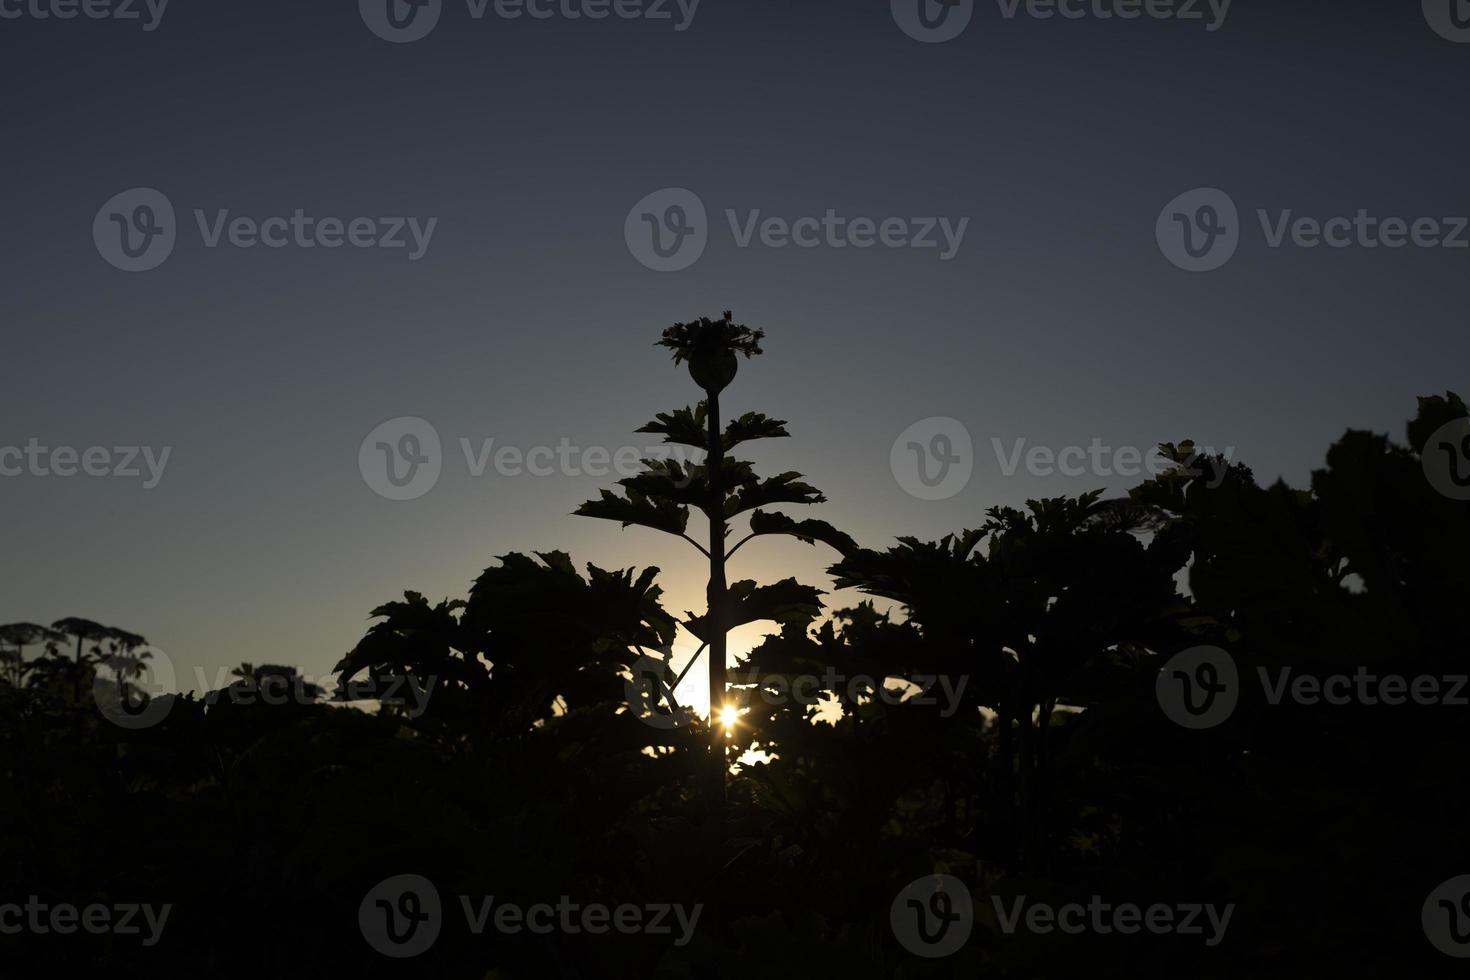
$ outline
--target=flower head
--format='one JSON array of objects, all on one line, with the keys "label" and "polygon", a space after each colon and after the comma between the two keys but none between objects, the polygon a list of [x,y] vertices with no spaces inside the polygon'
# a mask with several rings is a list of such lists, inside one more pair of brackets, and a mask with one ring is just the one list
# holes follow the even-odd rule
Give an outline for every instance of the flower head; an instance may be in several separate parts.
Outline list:
[{"label": "flower head", "polygon": [[676,324],[665,330],[658,344],[673,350],[676,365],[688,360],[690,373],[695,382],[711,396],[715,396],[733,380],[738,370],[737,353],[749,357],[762,353],[760,343],[765,331],[736,324],[730,311],[726,311],[722,319],[701,318],[696,321]]},{"label": "flower head", "polygon": [[676,365],[697,355],[716,356],[726,352],[743,354],[746,358],[763,353],[760,344],[765,331],[734,323],[732,311],[725,311],[722,319],[713,320],[703,317],[687,323],[677,323],[665,330],[658,344],[673,350]]}]

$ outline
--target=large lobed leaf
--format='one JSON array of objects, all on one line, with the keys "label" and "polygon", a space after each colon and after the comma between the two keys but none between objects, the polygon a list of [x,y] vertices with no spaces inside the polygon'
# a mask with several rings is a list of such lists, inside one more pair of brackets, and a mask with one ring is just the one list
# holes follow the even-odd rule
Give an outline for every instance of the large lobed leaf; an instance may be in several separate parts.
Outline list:
[{"label": "large lobed leaf", "polygon": [[739,486],[726,500],[725,516],[730,517],[753,509],[778,503],[815,504],[826,502],[826,498],[814,487],[801,481],[801,473],[787,472],[764,480],[753,477]]},{"label": "large lobed leaf", "polygon": [[[732,583],[725,593],[726,630],[754,622],[766,620],[783,624],[796,623],[807,624],[820,613],[822,591],[799,583],[792,577],[768,586],[757,586],[754,581],[744,580]],[[710,640],[709,617],[690,615],[683,625],[702,642]]]},{"label": "large lobed leaf", "polygon": [[[708,428],[707,401],[701,401],[695,406],[658,414],[655,420],[638,429],[639,433],[664,435],[664,443],[676,443],[708,451]],[[747,412],[729,423],[722,434],[722,447],[727,451],[742,443],[758,439],[789,437],[784,420],[773,419],[756,412]]]},{"label": "large lobed leaf", "polygon": [[750,531],[756,535],[785,534],[812,545],[819,541],[826,544],[845,555],[855,552],[859,547],[854,539],[827,522],[815,519],[797,521],[782,513],[757,510],[750,516]]}]

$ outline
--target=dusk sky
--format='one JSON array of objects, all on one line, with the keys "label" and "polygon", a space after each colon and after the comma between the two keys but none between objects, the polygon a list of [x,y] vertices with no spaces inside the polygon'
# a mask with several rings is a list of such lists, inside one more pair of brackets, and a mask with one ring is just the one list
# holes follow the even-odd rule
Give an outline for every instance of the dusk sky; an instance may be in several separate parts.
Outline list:
[{"label": "dusk sky", "polygon": [[[461,446],[648,448],[637,426],[700,395],[654,340],[668,324],[729,309],[768,339],[725,396],[727,414],[755,410],[788,420],[793,438],[744,448],[766,474],[798,469],[831,500],[810,511],[873,547],[978,526],[987,507],[1099,488],[1120,494],[1143,477],[1007,472],[995,448],[1137,447],[1192,438],[1254,468],[1260,480],[1304,484],[1346,425],[1402,435],[1417,395],[1466,389],[1469,241],[1464,102],[1470,47],[1438,35],[1418,4],[1235,1],[1223,21],[1166,19],[1039,18],[982,2],[959,37],[926,44],[904,33],[888,3],[705,0],[664,20],[473,17],[464,0],[446,0],[433,32],[408,44],[376,37],[355,2],[169,3],[152,31],[142,21],[36,18],[31,0],[0,0],[4,80],[6,407],[0,447],[144,448],[165,464],[155,487],[141,451],[138,476],[57,476],[5,455],[2,622],[81,616],[143,634],[173,660],[181,688],[216,685],[240,661],[292,664],[321,679],[369,626],[368,611],[410,589],[456,599],[499,554],[557,549],[604,567],[660,565],[670,610],[703,609],[700,557],[679,540],[568,515],[617,475],[472,473]],[[412,218],[426,247],[383,248],[207,243],[221,212],[262,222],[298,211],[317,222]],[[1238,208],[1238,251],[1214,272],[1187,272],[1166,258],[1155,231],[1165,205],[1196,188],[1219,188]],[[387,500],[365,480],[358,449],[379,424],[404,416],[428,420],[443,442],[438,483],[414,500]],[[669,187],[691,190],[708,211],[706,251],[686,269],[647,269],[624,237],[635,204]],[[970,481],[945,500],[920,500],[890,462],[899,434],[935,416],[959,421],[972,441]],[[175,210],[174,250],[151,271],[123,272],[100,253],[93,226],[110,227],[109,200],[137,187],[158,190]],[[1269,218],[1433,219],[1443,245],[1271,247]],[[841,221],[933,229],[938,248],[739,242],[754,212],[793,223],[833,213]],[[763,540],[741,551],[731,576],[826,583],[830,551]],[[965,229],[949,258],[942,231]]]}]

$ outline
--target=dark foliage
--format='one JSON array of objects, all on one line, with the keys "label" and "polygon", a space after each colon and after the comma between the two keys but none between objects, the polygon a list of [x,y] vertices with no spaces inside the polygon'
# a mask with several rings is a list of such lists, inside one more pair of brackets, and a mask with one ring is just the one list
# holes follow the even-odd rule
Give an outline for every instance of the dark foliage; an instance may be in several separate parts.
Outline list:
[{"label": "dark foliage", "polygon": [[[1258,669],[1447,677],[1467,672],[1470,506],[1435,493],[1420,468],[1428,433],[1467,412],[1456,396],[1422,400],[1405,447],[1370,432],[1347,432],[1305,489],[1259,485],[1248,468],[1166,446],[1180,467],[1108,502],[1093,493],[989,510],[976,529],[872,551],[830,525],[755,508],[822,500],[793,473],[761,481],[747,464],[724,458],[719,474],[656,463],[581,512],[683,536],[692,506],[724,537],[727,519],[749,512],[751,536],[782,534],[835,549],[834,583],[872,598],[822,618],[819,591],[795,582],[722,582],[709,612],[677,619],[663,609],[656,569],[580,572],[566,554],[506,555],[472,584],[466,600],[434,603],[414,592],[372,611],[377,621],[337,666],[339,690],[321,690],[287,667],[243,665],[225,691],[169,698],[160,724],[128,730],[96,710],[101,691],[139,701],[149,652],[142,636],[78,619],[0,627],[0,875],[9,894],[76,903],[171,902],[167,940],[149,949],[130,936],[0,936],[0,976],[428,977],[1257,977],[1447,975],[1454,964],[1424,942],[1418,908],[1437,882],[1470,870],[1463,842],[1470,787],[1462,762],[1470,707],[1269,704],[1256,684],[1224,725],[1190,732],[1167,720],[1154,693],[1162,662],[1204,643],[1228,650],[1248,677]],[[430,953],[412,961],[387,960],[364,944],[356,916],[362,896],[385,876],[413,872],[435,881],[453,922],[461,894],[518,902],[701,903],[705,911],[688,946],[662,936],[517,936],[448,928]],[[736,625],[760,620],[777,629],[730,672],[730,695],[746,709],[728,744],[747,754],[718,793],[705,780],[713,731],[698,718],[663,727],[644,724],[629,702],[629,673],[640,656],[667,650],[682,626],[704,643]],[[1188,937],[1004,934],[990,897],[1083,902],[1096,893],[1118,900],[1235,903],[1229,940],[1214,948]],[[906,883],[935,870],[963,879],[975,897],[976,929],[964,950],[944,960],[916,959],[898,945],[888,925],[888,904]],[[665,341],[681,360],[759,353],[760,336],[728,318],[672,328]],[[642,430],[709,451],[710,402],[662,415]],[[786,434],[785,424],[751,412],[716,430],[721,446]],[[935,676],[966,681],[940,709],[915,694]],[[381,702],[372,713],[339,703],[363,682]],[[813,703],[771,696],[804,678]],[[390,697],[410,680],[424,700]]]}]

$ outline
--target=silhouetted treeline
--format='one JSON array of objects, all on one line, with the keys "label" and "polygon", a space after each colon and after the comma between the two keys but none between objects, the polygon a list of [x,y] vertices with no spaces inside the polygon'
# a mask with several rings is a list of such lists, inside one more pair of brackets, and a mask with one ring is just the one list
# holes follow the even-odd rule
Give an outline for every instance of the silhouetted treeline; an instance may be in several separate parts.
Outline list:
[{"label": "silhouetted treeline", "polygon": [[[1428,438],[1467,411],[1454,395],[1422,400],[1405,445],[1353,430],[1332,446],[1308,488],[1259,485],[1245,466],[1166,446],[1180,467],[1112,501],[1093,493],[990,510],[950,537],[871,550],[829,525],[765,513],[756,532],[792,534],[833,551],[832,580],[873,597],[855,608],[825,609],[808,586],[730,583],[701,618],[665,611],[654,570],[581,570],[564,552],[504,556],[473,583],[466,600],[434,603],[414,592],[374,610],[377,622],[338,666],[340,684],[355,682],[384,702],[375,713],[345,706],[286,667],[242,667],[230,690],[152,701],[141,691],[143,637],[78,619],[0,629],[0,900],[172,904],[167,930],[151,948],[132,935],[0,935],[4,976],[368,977],[1164,977],[1439,976],[1458,965],[1425,941],[1419,909],[1437,883],[1468,870],[1470,706],[1269,702],[1260,684],[1242,683],[1239,706],[1218,726],[1180,727],[1159,706],[1160,667],[1176,653],[1204,645],[1229,651],[1244,678],[1289,667],[1293,677],[1368,674],[1450,678],[1470,670],[1470,504],[1445,496],[1424,475]],[[731,696],[746,710],[728,736],[729,779],[710,785],[710,749],[726,735],[685,712],[629,704],[637,675],[687,627],[703,640],[745,621],[775,622],[770,636],[730,671]],[[700,903],[705,910],[687,946],[656,935],[475,935],[454,926],[461,894],[519,902]],[[1003,933],[990,897],[1083,902],[1098,893],[1118,901],[1234,903],[1229,935],[1216,947],[1187,936]],[[964,950],[941,960],[914,958],[893,939],[888,904],[907,883],[936,870],[963,879],[975,897],[976,927]],[[371,950],[359,930],[358,905],[379,880],[410,871],[436,882],[450,921],[432,950],[411,961]],[[749,487],[752,504],[783,495],[735,465],[723,486],[707,472],[659,472],[600,504],[615,520],[633,512],[686,531],[657,498],[683,480],[694,508]],[[709,399],[658,429],[698,444],[712,433]],[[94,703],[106,689],[131,713],[163,700],[158,723],[126,728]],[[782,422],[746,415],[747,436],[785,435]],[[814,504],[820,497],[788,474],[778,489]],[[848,682],[858,676],[908,692],[885,698]],[[799,677],[811,698],[773,697]],[[254,697],[278,682],[286,698]]]}]

